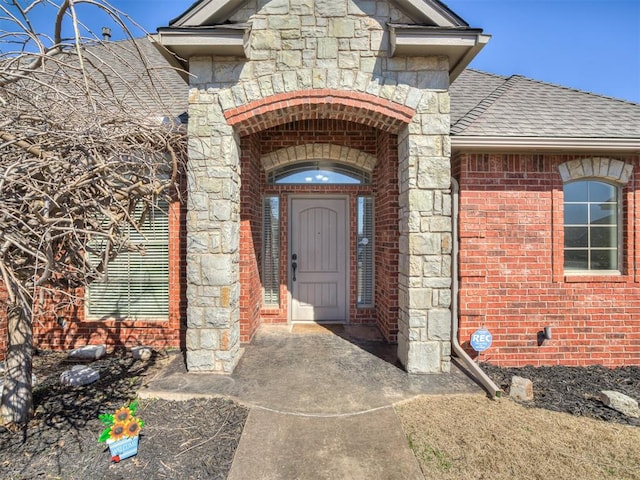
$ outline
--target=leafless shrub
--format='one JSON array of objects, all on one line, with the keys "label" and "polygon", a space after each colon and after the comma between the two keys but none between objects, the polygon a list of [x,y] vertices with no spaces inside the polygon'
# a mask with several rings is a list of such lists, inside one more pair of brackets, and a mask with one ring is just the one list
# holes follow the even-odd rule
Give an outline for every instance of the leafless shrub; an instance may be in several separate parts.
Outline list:
[{"label": "leafless shrub", "polygon": [[[180,99],[174,100],[171,84],[177,77],[147,38],[133,40],[130,20],[102,0],[35,0],[24,2],[0,1],[0,229],[0,278],[8,293],[7,316],[9,334],[4,391],[0,413],[5,423],[25,423],[31,409],[30,389],[33,303],[36,291],[65,291],[86,285],[103,273],[105,265],[121,251],[140,248],[130,242],[125,232],[140,225],[146,209],[174,192],[183,154],[185,131],[176,118],[180,111]],[[85,26],[77,14],[80,4],[113,20],[129,39],[116,42],[102,41]],[[45,11],[53,20],[52,35],[36,31],[32,17]],[[137,217],[132,213],[142,204],[143,215]],[[99,260],[88,262],[88,253]]]}]

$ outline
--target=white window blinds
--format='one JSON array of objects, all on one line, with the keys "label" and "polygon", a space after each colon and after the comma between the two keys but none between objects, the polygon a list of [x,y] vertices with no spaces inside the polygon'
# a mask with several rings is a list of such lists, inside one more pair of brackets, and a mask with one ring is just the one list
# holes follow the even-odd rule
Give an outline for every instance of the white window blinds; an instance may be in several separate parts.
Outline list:
[{"label": "white window blinds", "polygon": [[266,305],[279,305],[279,297],[280,277],[279,273],[280,263],[280,253],[281,247],[280,243],[279,204],[279,198],[275,196],[269,196],[264,198],[263,207],[263,257],[262,268],[263,302]]},{"label": "white window blinds", "polygon": [[[90,284],[87,290],[86,307],[87,319],[125,318],[130,319],[168,319],[169,284],[168,249],[168,206],[166,202],[161,202],[158,207],[148,212],[140,232],[130,229],[129,234],[133,244],[144,245],[145,255],[135,252],[122,252],[108,264],[105,277]],[[141,207],[133,214],[139,216],[141,212]]]},{"label": "white window blinds", "polygon": [[358,197],[357,204],[357,306],[372,306],[374,303],[374,233],[373,229],[374,217],[374,203],[372,197]]}]

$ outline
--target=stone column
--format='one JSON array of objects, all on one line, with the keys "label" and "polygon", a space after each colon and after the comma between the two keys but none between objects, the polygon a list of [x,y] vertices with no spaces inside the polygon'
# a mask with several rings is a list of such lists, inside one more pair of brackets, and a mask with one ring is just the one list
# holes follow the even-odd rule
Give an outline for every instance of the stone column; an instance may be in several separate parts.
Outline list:
[{"label": "stone column", "polygon": [[240,357],[239,328],[239,171],[239,141],[231,127],[227,125],[215,94],[192,89],[190,93],[190,100],[187,223],[187,367],[189,371],[232,372]]},{"label": "stone column", "polygon": [[409,373],[433,373],[448,372],[450,368],[451,290],[451,258],[452,236],[450,182],[451,170],[450,165],[448,93],[426,91],[413,120],[399,135],[399,199],[400,207],[399,312],[398,357]]}]

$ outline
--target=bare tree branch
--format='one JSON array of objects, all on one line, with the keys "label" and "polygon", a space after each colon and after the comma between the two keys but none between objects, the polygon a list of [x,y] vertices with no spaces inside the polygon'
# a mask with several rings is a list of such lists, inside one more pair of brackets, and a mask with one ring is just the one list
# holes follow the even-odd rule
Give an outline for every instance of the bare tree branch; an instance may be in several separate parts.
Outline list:
[{"label": "bare tree branch", "polygon": [[[24,6],[16,0],[0,0],[0,15],[8,28],[0,34],[0,170],[0,278],[9,295],[7,310],[17,331],[9,332],[12,339],[20,339],[29,347],[35,292],[70,295],[73,289],[85,286],[103,274],[110,260],[123,251],[140,251],[141,247],[133,243],[128,234],[131,229],[139,231],[146,212],[161,200],[170,198],[177,185],[185,148],[185,129],[173,120],[184,110],[173,94],[167,74],[169,67],[146,38],[132,39],[129,27],[132,21],[102,0],[34,0]],[[81,3],[105,14],[130,38],[117,42],[102,41],[83,24],[75,8]],[[52,34],[36,31],[30,17],[36,11],[49,10],[53,19]],[[22,419],[8,413],[9,381],[3,395],[1,415],[6,422]],[[19,359],[7,360],[13,366],[6,371],[19,371],[17,364],[31,360],[23,351]]]}]

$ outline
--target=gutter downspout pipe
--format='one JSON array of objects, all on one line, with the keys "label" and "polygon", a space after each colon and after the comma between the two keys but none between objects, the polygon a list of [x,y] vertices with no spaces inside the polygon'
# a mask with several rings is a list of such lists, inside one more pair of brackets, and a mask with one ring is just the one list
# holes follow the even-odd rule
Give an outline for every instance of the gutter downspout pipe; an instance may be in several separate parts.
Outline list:
[{"label": "gutter downspout pipe", "polygon": [[464,350],[459,343],[458,339],[459,321],[458,303],[459,285],[458,275],[459,255],[458,221],[459,213],[459,184],[452,176],[451,180],[452,194],[452,234],[453,238],[452,257],[452,324],[451,341],[452,351],[455,355],[488,393],[491,398],[500,397],[502,392],[483,370],[479,366]]}]

